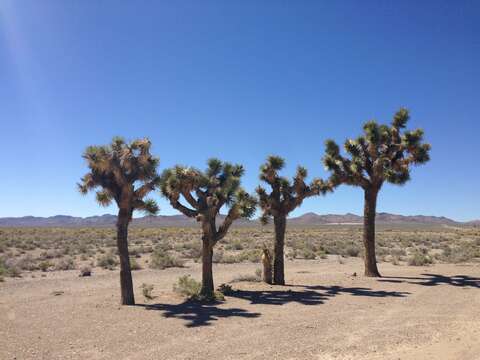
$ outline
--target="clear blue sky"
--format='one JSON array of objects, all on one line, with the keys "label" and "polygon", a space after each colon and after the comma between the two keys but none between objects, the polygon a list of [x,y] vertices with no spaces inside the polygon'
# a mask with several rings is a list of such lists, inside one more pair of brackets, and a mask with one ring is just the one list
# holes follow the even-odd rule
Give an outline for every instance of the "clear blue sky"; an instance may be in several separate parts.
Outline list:
[{"label": "clear blue sky", "polygon": [[[359,133],[363,122],[372,118],[386,123],[400,106],[411,108],[411,127],[423,127],[433,147],[431,163],[413,170],[412,181],[403,187],[385,186],[380,196],[378,210],[395,213],[444,215],[459,220],[480,218],[479,166],[480,44],[480,2],[474,1],[113,1],[16,1],[2,0],[0,4],[0,130],[2,153],[0,188],[0,216],[49,215],[62,214],[86,216],[116,211],[99,207],[91,196],[83,197],[76,192],[75,182],[87,171],[80,154],[88,144],[106,144],[115,134],[130,138],[149,136],[153,143],[153,150],[161,159],[160,171],[176,163],[203,167],[207,158],[214,157],[244,164],[247,170],[244,185],[251,192],[256,185],[259,165],[268,154],[279,154],[288,160],[287,174],[292,174],[297,163],[307,166],[312,176],[327,176],[321,162],[325,139],[330,137],[340,142]],[[341,187],[333,195],[307,200],[295,215],[310,211],[321,213],[362,213],[364,196],[359,188]],[[176,213],[164,200],[160,200],[163,215]]]}]

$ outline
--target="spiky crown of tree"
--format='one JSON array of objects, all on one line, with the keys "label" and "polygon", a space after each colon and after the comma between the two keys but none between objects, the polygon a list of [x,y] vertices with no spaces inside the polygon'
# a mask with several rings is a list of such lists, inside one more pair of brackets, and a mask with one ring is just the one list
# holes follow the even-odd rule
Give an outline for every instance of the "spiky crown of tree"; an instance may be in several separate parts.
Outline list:
[{"label": "spiky crown of tree", "polygon": [[[228,206],[229,210],[223,223],[215,234],[216,242],[223,237],[233,221],[241,217],[248,218],[254,216],[257,200],[240,187],[240,179],[244,172],[242,165],[233,165],[227,162],[223,162],[218,159],[209,159],[207,171],[203,172],[197,169],[190,167],[178,166],[164,171],[161,177],[161,193],[168,199],[173,207],[189,217],[194,217],[199,221],[214,219],[224,205]],[[183,205],[180,200],[181,195],[188,205]]]},{"label": "spiky crown of tree", "polygon": [[326,140],[326,154],[323,160],[325,167],[333,173],[331,179],[334,184],[358,185],[366,189],[374,186],[380,188],[384,181],[395,184],[405,184],[410,178],[409,165],[426,163],[430,159],[429,154],[432,145],[423,142],[423,129],[402,132],[409,119],[409,111],[402,107],[394,116],[391,126],[381,125],[374,121],[364,123],[364,135],[354,140],[350,139],[346,140],[344,147],[349,156],[345,157],[340,154],[339,146],[332,140]]},{"label": "spiky crown of tree", "polygon": [[276,156],[269,156],[265,164],[260,167],[260,179],[270,185],[272,190],[269,195],[263,186],[259,186],[255,189],[259,197],[259,203],[263,212],[261,219],[262,223],[267,223],[270,216],[285,216],[299,206],[300,206],[305,198],[316,195],[323,194],[332,189],[331,185],[318,178],[313,179],[311,183],[307,184],[305,180],[308,175],[307,169],[301,166],[297,167],[296,175],[293,178],[293,182],[290,182],[287,178],[279,176],[278,172],[284,168],[285,162],[283,158]]},{"label": "spiky crown of tree", "polygon": [[[85,194],[92,190],[99,188],[96,192],[96,201],[103,206],[109,206],[112,201],[116,202],[119,208],[126,206],[130,207],[129,211],[140,210],[150,214],[156,214],[159,209],[155,201],[151,199],[144,199],[144,197],[159,185],[160,178],[156,170],[160,160],[150,154],[151,142],[147,139],[138,139],[127,144],[123,138],[115,137],[109,145],[101,146],[89,146],[83,155],[91,172],[82,177],[81,182],[77,184],[80,192]],[[136,189],[135,184],[139,184]]]}]

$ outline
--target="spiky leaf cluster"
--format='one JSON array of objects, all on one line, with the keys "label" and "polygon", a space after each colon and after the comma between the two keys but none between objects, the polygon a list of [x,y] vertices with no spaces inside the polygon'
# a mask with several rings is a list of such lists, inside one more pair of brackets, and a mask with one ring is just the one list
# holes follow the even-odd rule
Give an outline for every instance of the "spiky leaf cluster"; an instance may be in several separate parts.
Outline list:
[{"label": "spiky leaf cluster", "polygon": [[373,187],[379,189],[385,181],[394,184],[403,184],[410,179],[410,165],[425,164],[429,159],[430,144],[423,142],[423,130],[419,129],[411,131],[402,131],[406,126],[409,119],[408,109],[402,108],[395,114],[390,126],[380,125],[374,121],[370,121],[364,124],[364,134],[356,139],[347,139],[343,147],[348,156],[341,155],[339,146],[332,140],[326,140],[326,154],[323,159],[326,169],[332,172],[331,180],[335,185],[342,184],[360,186],[366,189]]},{"label": "spiky leaf cluster", "polygon": [[103,146],[89,146],[82,155],[91,171],[81,178],[81,182],[77,184],[80,192],[85,194],[92,190],[96,190],[96,201],[103,206],[109,206],[114,200],[119,208],[126,208],[131,213],[135,210],[140,210],[150,214],[158,213],[158,206],[154,200],[144,198],[159,185],[160,178],[156,171],[160,160],[150,154],[151,142],[147,139],[137,139],[127,144],[123,138],[117,137],[112,140],[111,144]]},{"label": "spiky leaf cluster", "polygon": [[249,218],[253,216],[257,203],[256,199],[243,190],[240,185],[240,180],[244,173],[243,166],[220,161],[219,159],[209,159],[207,170],[203,171],[190,167],[178,166],[165,170],[161,177],[161,192],[169,201],[173,207],[189,217],[195,217],[199,221],[209,222],[213,225],[218,214],[223,206],[228,206],[229,210],[221,226],[217,229],[216,227],[211,229],[212,237],[215,242],[224,237],[231,224],[238,218]]},{"label": "spiky leaf cluster", "polygon": [[269,216],[286,216],[297,207],[300,206],[305,198],[317,195],[324,194],[332,189],[329,183],[317,178],[313,179],[308,185],[305,181],[308,175],[307,169],[303,167],[299,166],[292,181],[279,175],[279,171],[284,168],[285,162],[283,158],[276,156],[269,156],[265,164],[260,167],[260,179],[265,182],[273,189],[269,194],[266,189],[259,185],[256,190],[259,198],[259,204],[262,210],[261,222],[268,223]]}]

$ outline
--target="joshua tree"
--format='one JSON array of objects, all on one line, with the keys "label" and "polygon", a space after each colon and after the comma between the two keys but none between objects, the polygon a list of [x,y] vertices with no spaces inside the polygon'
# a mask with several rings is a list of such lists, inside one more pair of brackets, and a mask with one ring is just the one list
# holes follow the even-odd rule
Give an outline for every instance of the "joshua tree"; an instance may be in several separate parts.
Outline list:
[{"label": "joshua tree", "polygon": [[[232,223],[239,218],[249,218],[254,214],[256,206],[256,199],[244,191],[240,186],[240,179],[244,172],[242,165],[235,165],[215,159],[209,159],[208,167],[205,172],[189,167],[178,166],[164,171],[161,178],[161,192],[169,201],[172,207],[189,217],[195,218],[201,225],[203,233],[202,240],[202,284],[200,296],[208,300],[214,298],[214,286],[212,270],[212,258],[214,245],[226,235]],[[221,225],[217,228],[216,221],[221,209],[225,205],[230,208]],[[179,201],[183,198],[183,204]]]},{"label": "joshua tree", "polygon": [[273,283],[279,285],[285,285],[284,274],[284,244],[287,219],[288,214],[296,208],[300,206],[305,198],[325,193],[332,188],[326,183],[320,179],[315,179],[308,185],[304,182],[307,175],[307,170],[303,167],[298,167],[292,184],[288,179],[278,176],[278,172],[285,166],[285,161],[281,157],[275,156],[269,156],[265,164],[260,167],[260,179],[268,184],[272,189],[269,195],[263,187],[258,186],[256,190],[259,197],[259,203],[263,213],[261,217],[262,223],[266,224],[269,218],[273,216],[274,222],[275,236],[274,249],[273,272]]},{"label": "joshua tree", "polygon": [[113,138],[111,145],[102,146],[89,146],[82,156],[87,162],[90,172],[84,176],[78,185],[80,193],[85,194],[92,190],[96,189],[96,201],[103,206],[109,206],[114,200],[118,207],[117,230],[117,244],[120,261],[121,304],[130,306],[135,304],[128,247],[128,226],[132,218],[133,210],[140,210],[150,214],[156,214],[159,210],[154,200],[144,199],[146,195],[155,189],[160,179],[156,171],[159,162],[158,158],[154,157],[150,154],[151,142],[147,139],[134,140],[129,145],[121,138]]},{"label": "joshua tree", "polygon": [[409,113],[407,109],[401,108],[394,116],[391,125],[380,125],[373,121],[366,122],[363,127],[364,134],[354,140],[350,139],[346,140],[344,147],[349,156],[344,157],[340,153],[339,147],[333,140],[326,140],[326,154],[323,160],[325,167],[332,172],[331,180],[334,185],[343,184],[363,187],[364,192],[364,225],[363,240],[365,248],[365,276],[380,277],[376,262],[375,249],[375,223],[377,196],[384,182],[401,185],[406,183],[410,178],[410,166],[413,165],[426,163],[429,159],[430,144],[423,142],[423,130],[403,131],[409,119]]}]

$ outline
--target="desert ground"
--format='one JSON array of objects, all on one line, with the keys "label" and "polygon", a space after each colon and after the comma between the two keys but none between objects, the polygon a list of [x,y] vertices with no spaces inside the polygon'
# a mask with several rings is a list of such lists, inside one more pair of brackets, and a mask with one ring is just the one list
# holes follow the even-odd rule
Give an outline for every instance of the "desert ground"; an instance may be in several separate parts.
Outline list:
[{"label": "desert ground", "polygon": [[[432,227],[379,227],[377,235],[377,251],[382,278],[364,278],[360,226],[326,226],[321,228],[288,228],[286,248],[286,286],[272,286],[258,282],[259,256],[262,246],[270,244],[273,234],[270,228],[234,229],[215,249],[214,277],[217,286],[227,283],[234,289],[226,293],[225,300],[212,304],[193,303],[172,289],[180,277],[187,274],[200,281],[199,230],[194,228],[131,228],[130,249],[137,270],[133,272],[137,306],[119,306],[119,278],[115,250],[115,229],[8,228],[0,230],[0,359],[265,359],[480,359],[480,231],[476,228]],[[145,297],[142,284],[153,286],[152,299]],[[92,271],[91,276],[79,277],[84,268]]]},{"label": "desert ground", "polygon": [[[318,260],[296,260],[287,262],[287,286],[273,286],[252,282],[236,282],[232,284],[234,291],[222,302],[210,305],[186,302],[172,291],[172,285],[180,275],[189,274],[198,279],[201,265],[189,262],[186,267],[157,270],[146,269],[134,272],[137,307],[118,306],[119,288],[117,271],[98,269],[89,277],[79,277],[76,270],[47,273],[45,277],[9,279],[0,285],[0,359],[264,359],[480,359],[480,266],[476,264],[438,264],[426,267],[398,266],[386,263],[379,264],[385,276],[381,279],[363,278],[362,263],[359,258],[345,258],[340,263],[335,256]],[[216,264],[214,270],[217,284],[228,283],[240,274],[252,274],[259,265],[249,263],[235,264]],[[154,298],[148,302],[142,297],[141,283],[154,284]]]}]

